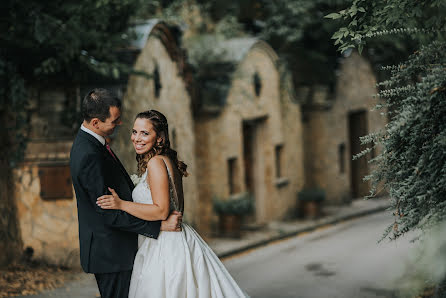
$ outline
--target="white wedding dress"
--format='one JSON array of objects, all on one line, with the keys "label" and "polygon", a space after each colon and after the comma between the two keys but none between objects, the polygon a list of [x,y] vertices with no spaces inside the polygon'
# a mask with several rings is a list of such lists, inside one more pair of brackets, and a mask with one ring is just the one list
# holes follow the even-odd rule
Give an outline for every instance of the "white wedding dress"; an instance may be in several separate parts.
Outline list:
[{"label": "white wedding dress", "polygon": [[[195,298],[208,297],[224,297],[228,298],[247,297],[238,286],[216,255],[191,226],[182,223],[182,232],[160,232],[158,239],[154,239],[139,235],[138,243],[139,249],[135,258],[130,287],[129,298],[153,298],[164,297],[168,298],[181,297]],[[146,181],[147,171],[133,191],[132,196],[135,202],[149,204],[153,203],[149,186]],[[171,210],[178,210],[178,201],[174,184],[168,166],[166,165],[169,177],[170,201]]]}]

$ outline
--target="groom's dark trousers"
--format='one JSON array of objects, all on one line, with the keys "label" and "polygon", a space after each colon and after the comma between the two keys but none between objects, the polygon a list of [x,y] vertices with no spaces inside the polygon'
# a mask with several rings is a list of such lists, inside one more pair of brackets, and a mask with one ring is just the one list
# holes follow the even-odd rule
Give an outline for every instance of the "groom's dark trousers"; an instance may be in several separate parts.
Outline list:
[{"label": "groom's dark trousers", "polygon": [[123,271],[116,273],[105,273],[95,274],[95,276],[100,292],[101,297],[114,297],[118,298],[123,297],[128,297],[130,281],[131,277],[132,271]]},{"label": "groom's dark trousers", "polygon": [[110,193],[108,187],[115,189],[121,199],[131,201],[131,196],[134,185],[115,153],[116,160],[102,143],[89,133],[79,130],[72,146],[70,158],[70,168],[77,201],[79,229],[80,253],[81,266],[85,272],[95,274],[100,293],[102,298],[117,297],[127,297],[133,263],[137,250],[137,234],[157,239],[160,231],[160,221],[149,222],[141,220],[120,210],[105,210],[96,205],[96,201],[99,196]]}]

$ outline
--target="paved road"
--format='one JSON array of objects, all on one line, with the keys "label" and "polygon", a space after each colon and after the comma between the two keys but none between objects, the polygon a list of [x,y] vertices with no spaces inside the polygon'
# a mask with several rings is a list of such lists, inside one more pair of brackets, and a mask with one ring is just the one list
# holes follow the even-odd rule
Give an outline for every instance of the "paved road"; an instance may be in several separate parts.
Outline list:
[{"label": "paved road", "polygon": [[[322,298],[340,297],[344,298],[395,297],[395,280],[402,276],[411,251],[415,245],[409,242],[410,238],[391,242],[377,243],[385,228],[392,220],[387,213],[379,213],[370,216],[348,221],[304,235],[281,241],[225,260],[224,264],[239,284],[252,298],[277,297],[313,297]],[[65,297],[69,298],[86,297],[90,298],[97,297],[98,293],[93,275],[80,274],[80,280],[67,283],[64,287],[26,298],[36,298]]]},{"label": "paved road", "polygon": [[225,265],[242,288],[253,298],[268,297],[352,297],[356,298],[381,297],[396,297],[396,290],[395,281],[402,276],[413,250],[418,244],[410,243],[410,237],[391,242],[387,241],[377,243],[383,233],[384,229],[393,219],[386,213],[379,213],[373,215],[349,221],[305,235],[296,237],[256,250],[244,255],[225,261]]}]

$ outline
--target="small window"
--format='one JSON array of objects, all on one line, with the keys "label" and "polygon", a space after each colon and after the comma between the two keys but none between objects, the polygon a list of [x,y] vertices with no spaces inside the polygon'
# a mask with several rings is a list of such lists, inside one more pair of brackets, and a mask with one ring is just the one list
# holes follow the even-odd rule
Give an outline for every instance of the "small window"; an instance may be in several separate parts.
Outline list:
[{"label": "small window", "polygon": [[42,199],[50,200],[65,199],[73,199],[72,185],[69,165],[60,165],[57,164],[53,165],[40,165],[38,173],[40,180],[40,195]]},{"label": "small window", "polygon": [[155,64],[155,68],[153,74],[154,88],[154,92],[155,98],[159,98],[161,89],[162,87],[160,80],[160,75],[159,71],[158,66],[159,65]]},{"label": "small window", "polygon": [[339,163],[339,169],[340,173],[344,173],[345,171],[345,144],[343,143],[338,146],[338,150],[339,158],[338,157]]},{"label": "small window", "polygon": [[256,72],[253,76],[253,85],[256,97],[257,96],[259,96],[261,92],[262,86],[260,75]]},{"label": "small window", "polygon": [[276,174],[276,178],[281,178],[283,175],[282,171],[282,167],[283,161],[282,162],[283,156],[283,146],[282,144],[280,145],[276,145],[275,150],[275,160]]},{"label": "small window", "polygon": [[228,178],[229,194],[231,195],[239,192],[240,190],[238,186],[239,186],[238,172],[237,167],[237,158],[231,158],[227,160],[228,168]]}]

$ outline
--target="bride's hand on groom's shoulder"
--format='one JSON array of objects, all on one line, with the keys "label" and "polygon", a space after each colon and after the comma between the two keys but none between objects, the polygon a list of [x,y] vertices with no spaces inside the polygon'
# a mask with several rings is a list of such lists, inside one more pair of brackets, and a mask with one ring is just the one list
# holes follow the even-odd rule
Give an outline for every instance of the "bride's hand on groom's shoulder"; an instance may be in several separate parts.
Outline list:
[{"label": "bride's hand on groom's shoulder", "polygon": [[172,212],[166,220],[161,222],[161,231],[171,231],[180,232],[182,229],[182,213],[177,211],[172,211]]},{"label": "bride's hand on groom's shoulder", "polygon": [[119,210],[122,209],[122,201],[119,197],[115,190],[109,187],[109,192],[110,190],[111,195],[104,195],[98,198],[97,199],[96,204],[102,208],[103,209],[115,209]]}]

